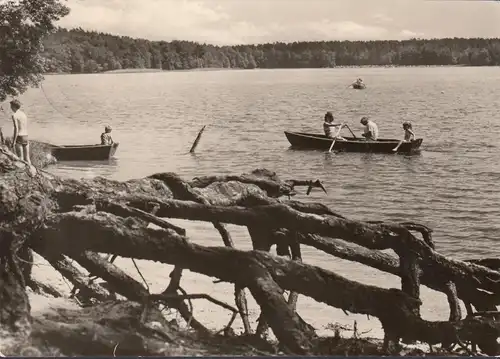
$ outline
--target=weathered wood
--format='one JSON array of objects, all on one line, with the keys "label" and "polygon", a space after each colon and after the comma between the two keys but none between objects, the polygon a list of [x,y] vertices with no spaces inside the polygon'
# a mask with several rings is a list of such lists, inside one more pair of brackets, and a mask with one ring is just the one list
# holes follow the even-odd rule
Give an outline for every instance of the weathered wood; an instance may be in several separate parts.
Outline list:
[{"label": "weathered wood", "polygon": [[202,127],[202,128],[199,132],[194,142],[193,143],[192,147],[191,147],[189,152],[192,153],[194,152],[201,138],[202,134],[204,131],[206,127],[206,125]]},{"label": "weathered wood", "polygon": [[79,310],[73,310],[58,308],[35,320],[32,340],[45,346],[58,348],[66,356],[78,355],[99,356],[125,356],[162,355],[166,348],[165,344],[174,342],[173,336],[167,322],[159,311],[155,309],[150,310],[145,322],[140,322],[142,308],[140,304],[131,302],[108,302]]},{"label": "weathered wood", "polygon": [[50,204],[42,194],[46,183],[43,177],[14,155],[3,145],[0,149],[0,172],[1,176],[0,187],[0,321],[0,327],[14,333],[20,337],[29,336],[31,327],[30,304],[25,290],[27,282],[25,276],[29,276],[32,264],[25,254],[27,253],[26,242],[35,229],[42,225],[46,214],[50,208]]},{"label": "weathered wood", "polygon": [[[211,331],[198,321],[194,316],[194,315],[183,300],[174,297],[163,301],[169,307],[177,309],[184,320],[194,329],[202,336],[211,336]],[[178,291],[180,291],[180,282],[182,274],[182,268],[177,265],[170,274],[171,281],[165,291],[160,294],[167,296],[178,294]]]},{"label": "weathered wood", "polygon": [[[270,217],[277,228],[284,227],[294,231],[314,233],[326,236],[339,238],[372,249],[389,249],[406,248],[416,253],[421,257],[424,264],[427,262],[457,282],[461,282],[500,294],[500,273],[478,265],[466,263],[458,260],[448,258],[436,252],[425,243],[412,236],[408,231],[402,232],[400,227],[370,224],[328,216],[320,216],[302,213],[282,204],[258,206],[252,208],[212,206],[184,201],[170,200],[155,202],[159,207],[157,216],[207,221],[218,221],[247,226],[252,226],[268,222]],[[130,198],[129,203],[133,206],[144,206],[143,203]]]},{"label": "weathered wood", "polygon": [[[398,290],[388,290],[353,282],[323,269],[269,255],[261,251],[244,252],[229,248],[199,246],[191,243],[171,230],[156,230],[136,226],[124,220],[105,213],[87,214],[75,212],[56,215],[46,222],[46,228],[40,230],[39,235],[48,245],[55,246],[65,251],[83,251],[88,250],[106,253],[113,252],[121,256],[152,260],[182,266],[193,271],[251,288],[255,274],[251,269],[257,267],[266,269],[274,280],[281,288],[301,293],[332,306],[356,313],[367,314],[379,318],[386,330],[399,336],[429,342],[441,342],[449,339],[451,330],[457,332],[462,340],[475,340],[482,343],[482,347],[491,348],[490,340],[495,332],[497,336],[500,332],[500,323],[485,318],[475,322],[468,321],[448,322],[430,322],[415,317],[413,309],[421,303]],[[294,331],[295,326],[288,329],[278,328],[278,322],[269,321],[274,332],[283,334],[279,339],[285,342],[295,337],[293,333],[282,332],[287,330]],[[489,331],[488,340],[481,336],[482,331]],[[72,239],[68,241],[68,233],[72,233]],[[469,329],[469,325],[473,326],[474,330]],[[298,340],[295,345],[301,346]]]},{"label": "weathered wood", "polygon": [[190,186],[198,188],[204,188],[216,182],[224,182],[235,181],[247,184],[252,184],[257,186],[266,192],[269,197],[293,196],[295,193],[294,188],[297,186],[303,186],[320,188],[325,192],[327,192],[319,180],[313,181],[307,181],[293,180],[283,181],[278,177],[276,173],[265,169],[257,169],[248,174],[219,176],[213,176],[197,177],[189,181]]},{"label": "weathered wood", "polygon": [[[197,202],[204,204],[210,204],[210,201],[204,196],[198,192],[194,191],[189,184],[184,181],[175,173],[165,173],[149,176],[152,178],[160,180],[168,186],[172,191],[174,198]],[[248,310],[248,306],[244,290],[245,289],[237,284],[235,286],[235,301],[239,311],[243,323],[245,334],[248,335],[252,332],[249,320]],[[211,223],[219,233],[225,246],[228,247],[234,248],[234,243],[230,234],[222,222],[215,221]]]},{"label": "weathered wood", "polygon": [[108,285],[112,291],[123,296],[129,300],[141,302],[143,298],[148,296],[149,294],[148,290],[140,283],[131,277],[113,264],[104,259],[96,253],[85,251],[87,252],[75,253],[69,252],[68,255],[89,272],[89,274],[102,278]]},{"label": "weathered wood", "polygon": [[82,273],[66,258],[61,254],[58,255],[50,254],[46,252],[37,250],[37,253],[45,259],[59,272],[74,285],[76,289],[84,292],[85,297],[90,299],[93,298],[103,301],[114,299],[114,297],[107,289],[96,283],[91,282],[88,277]]}]

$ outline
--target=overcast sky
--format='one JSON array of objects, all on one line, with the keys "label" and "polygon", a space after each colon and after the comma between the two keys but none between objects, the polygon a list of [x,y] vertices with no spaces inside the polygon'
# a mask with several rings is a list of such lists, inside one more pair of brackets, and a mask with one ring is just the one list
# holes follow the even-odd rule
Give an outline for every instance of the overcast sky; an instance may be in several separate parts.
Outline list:
[{"label": "overcast sky", "polygon": [[165,0],[67,0],[72,13],[60,21],[60,25],[66,27],[79,27],[122,35],[145,38],[152,40],[188,40],[219,44],[259,43],[278,41],[335,40],[357,40],[402,39],[414,37],[430,38],[449,37],[500,37],[500,1],[471,0],[465,1],[440,0]]}]

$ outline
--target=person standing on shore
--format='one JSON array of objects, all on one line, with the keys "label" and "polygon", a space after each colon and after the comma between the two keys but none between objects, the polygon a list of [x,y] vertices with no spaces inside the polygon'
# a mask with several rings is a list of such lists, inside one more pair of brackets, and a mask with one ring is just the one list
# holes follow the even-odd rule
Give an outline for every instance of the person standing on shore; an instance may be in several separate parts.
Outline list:
[{"label": "person standing on shore", "polygon": [[21,103],[17,100],[12,100],[10,103],[11,109],[13,113],[12,118],[14,130],[13,131],[12,146],[15,150],[18,156],[29,164],[31,165],[29,149],[28,134],[28,119],[25,113],[21,109]]}]

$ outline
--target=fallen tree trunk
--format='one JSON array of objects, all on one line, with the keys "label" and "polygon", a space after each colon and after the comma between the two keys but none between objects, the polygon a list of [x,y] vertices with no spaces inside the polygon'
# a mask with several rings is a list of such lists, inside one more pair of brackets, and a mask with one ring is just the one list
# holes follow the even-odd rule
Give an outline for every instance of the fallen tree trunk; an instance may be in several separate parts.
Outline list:
[{"label": "fallen tree trunk", "polygon": [[[255,266],[266,269],[281,288],[298,292],[335,307],[356,313],[366,314],[379,318],[387,332],[399,337],[410,337],[414,339],[428,341],[431,336],[437,342],[450,340],[450,330],[454,330],[461,339],[482,342],[483,348],[490,350],[494,346],[490,341],[484,344],[484,337],[481,333],[496,333],[498,338],[500,331],[500,323],[486,319],[480,319],[481,326],[477,321],[439,322],[429,322],[414,316],[413,309],[421,303],[398,290],[389,290],[361,284],[346,279],[323,269],[269,255],[259,251],[251,252],[244,252],[228,248],[197,246],[175,232],[140,227],[133,223],[127,225],[125,220],[106,213],[86,214],[76,212],[57,215],[46,222],[47,228],[42,230],[39,235],[47,245],[56,246],[64,251],[83,251],[88,250],[106,253],[116,253],[121,256],[152,260],[182,266],[193,271],[252,288],[254,278],[265,278],[251,271]],[[295,337],[296,326],[285,328],[278,327],[279,323],[269,321],[273,330],[284,344],[300,353],[304,352],[302,341]],[[288,315],[279,322],[296,323]],[[74,234],[71,241],[67,239],[70,232]],[[471,330],[468,325],[472,325],[477,329]]]},{"label": "fallen tree trunk", "polygon": [[[416,239],[408,233],[404,234],[401,229],[393,226],[384,225],[366,224],[330,216],[320,216],[302,213],[282,204],[258,206],[252,208],[211,206],[184,201],[169,200],[153,202],[159,207],[157,216],[207,221],[218,221],[247,226],[254,226],[260,223],[268,223],[272,217],[272,223],[276,228],[285,227],[295,231],[313,233],[342,239],[375,250],[407,248],[419,254],[423,262],[441,271],[451,279],[457,282],[461,282],[471,287],[477,287],[500,295],[500,272],[481,266],[447,258],[436,252],[425,243]],[[127,200],[132,206],[147,210],[144,206],[144,201],[131,197]]]}]

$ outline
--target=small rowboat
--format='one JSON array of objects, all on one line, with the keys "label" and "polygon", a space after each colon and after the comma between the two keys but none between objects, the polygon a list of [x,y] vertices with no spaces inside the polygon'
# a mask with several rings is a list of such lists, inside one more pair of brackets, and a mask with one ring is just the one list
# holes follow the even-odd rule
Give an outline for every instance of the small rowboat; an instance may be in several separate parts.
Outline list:
[{"label": "small rowboat", "polygon": [[355,89],[359,89],[359,90],[367,88],[366,87],[366,85],[362,83],[361,84],[355,83],[351,85],[353,86],[352,87]]},{"label": "small rowboat", "polygon": [[[340,152],[360,152],[383,153],[396,153],[392,150],[399,144],[400,140],[396,139],[380,139],[376,141],[366,140],[361,138],[347,137],[343,137],[344,140],[338,138],[335,142],[332,150]],[[290,143],[292,148],[304,149],[329,150],[332,143],[333,139],[323,134],[312,134],[308,133],[284,131],[285,135]],[[413,153],[418,151],[422,143],[423,139],[416,139],[410,142],[403,142],[397,150],[397,153]]]},{"label": "small rowboat", "polygon": [[107,160],[112,157],[115,153],[120,143],[115,143],[111,145],[60,145],[62,146],[52,145],[51,150],[52,154],[56,159],[58,161],[82,161],[103,160]]}]

